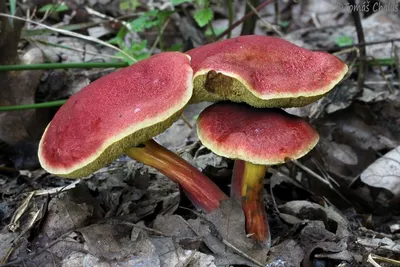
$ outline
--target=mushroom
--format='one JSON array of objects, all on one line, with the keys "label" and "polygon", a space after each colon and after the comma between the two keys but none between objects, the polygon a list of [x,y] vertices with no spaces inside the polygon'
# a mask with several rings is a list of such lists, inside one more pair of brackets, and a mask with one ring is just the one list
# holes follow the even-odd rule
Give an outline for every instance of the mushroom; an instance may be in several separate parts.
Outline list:
[{"label": "mushroom", "polygon": [[284,163],[288,159],[297,159],[308,153],[317,143],[319,139],[319,135],[308,122],[278,109],[257,109],[244,104],[221,102],[207,107],[200,115],[197,122],[197,130],[199,138],[204,145],[218,155],[236,160],[235,163],[231,195],[235,198],[241,199],[242,205],[246,220],[246,231],[252,238],[270,247],[270,235],[265,212],[262,195],[263,191],[263,181],[268,166]]},{"label": "mushroom", "polygon": [[191,102],[231,100],[235,102],[244,102],[255,107],[295,107],[304,106],[321,98],[333,88],[344,76],[348,69],[346,64],[336,57],[330,54],[322,52],[314,52],[297,46],[281,38],[252,35],[242,36],[213,43],[188,51],[187,54],[191,56],[194,73],[194,92]]},{"label": "mushroom", "polygon": [[192,69],[190,65],[190,57],[182,53],[174,52],[166,52],[151,57],[138,63],[105,76],[93,82],[74,95],[61,107],[47,127],[40,142],[38,154],[41,166],[49,172],[60,176],[72,178],[84,177],[106,165],[124,153],[133,158],[157,169],[175,182],[179,183],[188,194],[192,201],[205,211],[211,211],[219,207],[219,201],[228,197],[210,180],[198,170],[178,156],[155,142],[152,138],[161,133],[177,120],[192,96]]}]

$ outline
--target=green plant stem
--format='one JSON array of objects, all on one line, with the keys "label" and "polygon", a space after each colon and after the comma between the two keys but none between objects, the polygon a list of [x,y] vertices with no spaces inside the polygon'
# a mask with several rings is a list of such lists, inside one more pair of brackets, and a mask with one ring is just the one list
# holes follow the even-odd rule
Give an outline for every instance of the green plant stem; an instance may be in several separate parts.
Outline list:
[{"label": "green plant stem", "polygon": [[[396,65],[396,61],[395,58],[382,58],[378,59],[373,59],[367,60],[367,64],[370,66],[378,66],[376,65],[383,66],[389,66]],[[358,66],[358,63],[355,64]]]},{"label": "green plant stem", "polygon": [[255,5],[256,6],[259,5],[259,1],[257,0],[246,0],[245,3],[246,9],[245,7],[245,12],[246,14],[252,11],[254,11],[254,14],[244,21],[243,24],[242,28],[241,35],[249,35],[254,34],[257,18],[256,14],[258,11],[253,9]]},{"label": "green plant stem", "polygon": [[[228,12],[229,28],[231,28],[233,23],[233,7],[232,0],[227,0]],[[231,31],[229,31],[227,37],[228,39],[231,38]]]},{"label": "green plant stem", "polygon": [[213,26],[212,22],[208,22],[208,25],[211,31],[213,40],[216,41],[216,37],[217,38],[215,30]]},{"label": "green plant stem", "polygon": [[57,107],[62,105],[67,101],[65,100],[57,100],[59,101],[46,102],[42,103],[30,104],[23,105],[5,106],[0,106],[0,112],[12,111],[16,111],[30,109],[46,108],[53,107]]},{"label": "green plant stem", "polygon": [[17,65],[0,65],[0,71],[16,71],[33,70],[56,69],[82,68],[108,68],[113,67],[118,68],[127,67],[129,64],[126,62],[90,62],[86,63],[57,63],[39,64]]}]

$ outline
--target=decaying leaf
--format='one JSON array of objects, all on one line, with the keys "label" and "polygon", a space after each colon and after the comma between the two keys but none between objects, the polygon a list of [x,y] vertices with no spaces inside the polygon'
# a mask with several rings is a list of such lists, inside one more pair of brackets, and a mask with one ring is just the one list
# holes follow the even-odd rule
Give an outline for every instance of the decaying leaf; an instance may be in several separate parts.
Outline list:
[{"label": "decaying leaf", "polygon": [[360,176],[362,181],[370,186],[374,187],[383,188],[389,190],[396,198],[400,197],[400,147],[397,147],[378,159],[365,170]]},{"label": "decaying leaf", "polygon": [[[189,220],[189,223],[198,236],[203,237],[204,242],[210,250],[214,252],[216,256],[216,263],[219,265],[244,264],[251,266],[256,266],[255,263],[248,259],[249,258],[261,263],[265,262],[267,258],[267,254],[268,250],[258,245],[251,239],[246,236],[245,229],[245,219],[241,208],[237,203],[237,202],[230,199],[221,203],[220,207],[203,218],[201,217],[195,220]],[[233,246],[226,246],[226,241]]]},{"label": "decaying leaf", "polygon": [[43,231],[48,237],[55,238],[71,230],[86,226],[89,222],[90,219],[101,218],[102,208],[90,194],[85,185],[78,185],[77,187],[61,194],[54,198],[50,201],[46,218],[43,225]]},{"label": "decaying leaf", "polygon": [[292,239],[288,239],[275,246],[272,247],[269,253],[268,266],[272,267],[275,266],[300,266],[301,263],[304,257],[304,252],[299,243]]},{"label": "decaying leaf", "polygon": [[342,238],[349,236],[348,223],[346,219],[331,207],[323,207],[318,204],[306,201],[300,200],[298,201],[292,201],[288,202],[283,205],[279,206],[280,211],[287,214],[291,215],[303,220],[308,220],[319,221],[323,222],[327,230],[336,235]]}]

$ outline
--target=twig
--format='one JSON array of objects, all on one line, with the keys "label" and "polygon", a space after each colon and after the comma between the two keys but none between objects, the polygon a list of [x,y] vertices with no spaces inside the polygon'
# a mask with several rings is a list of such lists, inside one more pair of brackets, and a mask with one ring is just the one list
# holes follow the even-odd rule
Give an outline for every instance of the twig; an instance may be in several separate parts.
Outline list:
[{"label": "twig", "polygon": [[169,17],[164,23],[157,36],[157,37],[152,46],[150,49],[150,53],[151,55],[153,51],[156,47],[159,42],[160,42],[161,38],[162,35],[170,21],[171,18]]},{"label": "twig", "polygon": [[45,53],[47,52],[42,50],[37,44],[38,43],[48,46],[52,46],[54,47],[61,48],[73,51],[75,51],[91,55],[104,57],[107,58],[119,59],[121,60],[124,58],[119,56],[104,54],[99,54],[98,52],[86,51],[88,50],[62,45],[56,44],[40,40],[33,38],[25,37],[29,42],[33,43],[40,49]]},{"label": "twig", "polygon": [[321,25],[319,21],[316,13],[314,11],[311,15],[312,20],[314,24],[317,29],[321,28]]},{"label": "twig", "polygon": [[[328,175],[325,176],[327,176],[326,179],[317,174],[307,167],[296,160],[293,160],[294,163],[299,167],[322,182],[328,185],[333,192],[334,192],[350,205],[352,204],[352,202],[348,200],[345,196],[334,187],[332,185],[330,182],[331,181],[338,187],[340,187],[340,185],[332,178]],[[317,165],[319,164],[318,163],[314,161],[314,164],[318,167],[321,172],[322,168],[322,167]]]},{"label": "twig", "polygon": [[124,26],[131,32],[132,32],[132,28],[130,24],[125,21],[114,18],[115,17],[108,16],[97,11],[87,6],[85,6],[85,8],[88,13],[88,14],[93,15],[99,17],[103,19],[107,19],[107,20],[115,22],[120,23]]},{"label": "twig", "polygon": [[[244,21],[254,14],[254,11],[251,11],[245,15],[240,19],[234,23],[227,29],[216,37],[217,40],[223,37],[233,30],[235,28],[240,25]],[[258,11],[265,7],[267,5],[273,2],[273,0],[267,0],[263,2],[258,6],[255,9]]]},{"label": "twig", "polygon": [[395,241],[396,240],[400,240],[400,233],[394,234],[388,234],[380,232],[375,231],[370,229],[368,229],[364,227],[359,227],[358,231],[362,234],[367,237],[372,236],[376,238],[388,238]]},{"label": "twig", "polygon": [[222,242],[227,246],[233,250],[238,254],[244,258],[257,265],[257,266],[264,267],[264,265],[260,262],[255,259],[254,259],[250,256],[244,252],[237,248],[232,244],[228,241],[222,238]]},{"label": "twig", "polygon": [[[351,63],[347,63],[348,67],[349,70],[351,70],[354,66],[360,53],[359,48],[355,47],[351,47],[353,48],[345,49],[336,53],[333,54],[336,55],[336,56],[342,53],[347,53],[355,51],[356,52],[356,56],[349,62]],[[348,71],[342,80],[342,82],[348,79],[350,76],[352,72],[351,71]]]},{"label": "twig", "polygon": [[335,184],[336,186],[340,187],[339,183],[334,180],[323,167],[320,163],[313,158],[311,160],[318,169],[323,175],[324,179],[329,180]]},{"label": "twig", "polygon": [[380,261],[395,265],[400,266],[400,261],[395,260],[379,256],[379,255],[370,254],[371,258],[375,260],[375,259]]},{"label": "twig", "polygon": [[23,200],[21,204],[17,209],[13,215],[10,223],[8,226],[9,230],[13,232],[14,232],[18,229],[19,225],[19,220],[25,212],[27,209],[30,202],[30,201],[34,195],[34,192],[30,192],[27,197]]},{"label": "twig", "polygon": [[[391,85],[389,81],[386,77],[384,72],[378,60],[377,62],[376,60],[377,66],[382,77],[385,81],[389,90],[389,91],[392,95],[394,92],[394,90]],[[371,57],[372,59],[376,59],[372,56]]]},{"label": "twig", "polygon": [[[279,211],[277,203],[274,195],[273,192],[272,184],[270,184],[269,190],[271,198],[272,198],[274,210],[275,210],[277,214],[280,214],[280,211]],[[275,170],[271,168],[270,167],[268,171],[276,175],[279,172]],[[283,175],[287,176],[286,175],[282,173],[282,175]]]},{"label": "twig", "polygon": [[62,235],[58,238],[48,244],[48,245],[41,249],[36,252],[28,254],[27,256],[23,257],[20,258],[14,261],[0,265],[0,267],[7,267],[15,265],[18,266],[25,261],[46,251],[52,246],[59,242],[60,241],[65,237],[69,235],[69,234],[73,232],[73,230],[72,230]]},{"label": "twig", "polygon": [[186,125],[191,129],[193,129],[193,125],[192,125],[187,117],[183,114],[182,113],[181,118]]},{"label": "twig", "polygon": [[313,51],[324,51],[332,53],[335,52],[345,49],[357,47],[363,47],[372,45],[376,45],[384,43],[388,43],[393,42],[400,41],[400,38],[394,38],[392,39],[384,40],[369,42],[360,42],[356,44],[338,47],[334,47],[319,49],[313,49]]},{"label": "twig", "polygon": [[398,46],[394,45],[394,53],[395,63],[397,71],[398,79],[399,87],[400,85],[400,58],[398,52],[397,47]]},{"label": "twig", "polygon": [[361,173],[360,173],[354,177],[348,185],[348,186],[346,187],[351,188],[356,181],[360,178]]},{"label": "twig", "polygon": [[367,259],[367,263],[368,262],[375,267],[381,267],[378,263],[377,264],[373,258],[372,259],[372,254],[369,254]]},{"label": "twig", "polygon": [[214,41],[218,40],[215,38],[217,38],[216,33],[214,27],[211,20],[210,22],[209,20],[208,25],[209,29],[210,29],[213,41]]},{"label": "twig", "polygon": [[202,145],[201,145],[197,151],[195,153],[193,157],[193,160],[196,160],[199,155],[201,150],[206,149],[206,147]]},{"label": "twig", "polygon": [[36,24],[34,25],[39,25],[47,29],[66,35],[98,43],[108,47],[117,51],[123,54],[134,62],[138,61],[130,55],[128,54],[124,51],[108,43],[96,38],[73,32],[48,26],[44,24],[33,21],[19,17],[3,13],[0,13],[0,16],[2,16],[31,23]]},{"label": "twig", "polygon": [[257,16],[268,28],[272,29],[275,33],[281,37],[285,36],[284,35],[283,33],[279,31],[275,25],[273,25],[260,16],[260,14],[259,13],[251,3],[249,0],[246,0],[247,4],[254,12]]},{"label": "twig", "polygon": [[[251,16],[243,22],[241,31],[240,35],[249,35],[254,34],[257,21],[257,17],[253,15]],[[248,3],[250,2],[254,5],[258,5],[260,3],[259,0],[245,0],[245,14],[251,11],[253,11]]]},{"label": "twig", "polygon": [[[360,91],[363,89],[365,77],[366,67],[365,61],[366,57],[366,50],[365,46],[361,46],[363,47],[360,47],[360,61],[358,69],[358,88]],[[354,21],[354,23],[356,28],[358,40],[359,43],[365,43],[365,39],[362,25],[359,11],[355,8],[351,9]],[[354,0],[348,0],[349,5],[353,7],[356,7],[356,1]]]},{"label": "twig", "polygon": [[134,223],[121,220],[115,219],[105,220],[113,224],[122,224],[136,228],[144,230],[155,234],[158,235],[166,237],[171,237],[171,235],[166,234],[157,230],[144,226],[140,226]]},{"label": "twig", "polygon": [[[239,255],[258,266],[262,267],[266,266],[260,262],[253,258],[249,255],[236,247],[231,243],[222,237],[218,230],[216,226],[204,216],[200,213],[190,209],[183,207],[179,207],[182,209],[187,210],[192,212],[204,220],[204,222],[208,224],[212,233],[215,233],[214,236],[227,246],[233,250]],[[197,234],[191,226],[189,225],[193,231]]]},{"label": "twig", "polygon": [[320,181],[328,186],[332,189],[333,189],[333,187],[329,180],[324,179],[324,178],[317,174],[313,171],[299,162],[300,161],[295,160],[291,160],[293,163],[299,167],[304,171],[316,178]]},{"label": "twig", "polygon": [[275,23],[278,25],[280,25],[280,15],[279,0],[274,0],[274,4],[275,18]]},{"label": "twig", "polygon": [[72,189],[76,187],[79,182],[80,184],[81,179],[79,179],[66,186],[55,187],[57,188],[43,189],[38,190],[31,192],[35,194],[33,195],[36,196],[49,195],[58,194],[65,191]]},{"label": "twig", "polygon": [[[226,0],[228,9],[228,16],[229,26],[228,26],[229,28],[232,27],[233,21],[233,7],[232,0]],[[229,31],[228,34],[227,38],[231,38],[231,33],[233,32]]]},{"label": "twig", "polygon": [[87,69],[92,68],[121,68],[129,66],[129,64],[125,62],[120,61],[118,62],[82,62],[60,63],[55,63],[33,64],[11,65],[0,65],[0,71],[20,71],[31,70],[60,69],[79,68],[83,68]]},{"label": "twig", "polygon": [[176,151],[177,154],[181,155],[186,152],[191,153],[191,151],[195,149],[196,147],[197,146],[201,144],[200,140],[198,140],[194,142],[181,148]]},{"label": "twig", "polygon": [[337,56],[348,53],[355,52],[356,52],[358,56],[356,57],[359,57],[359,48],[355,47],[349,47],[351,48],[346,48],[342,50],[338,51],[332,54],[336,56]]}]

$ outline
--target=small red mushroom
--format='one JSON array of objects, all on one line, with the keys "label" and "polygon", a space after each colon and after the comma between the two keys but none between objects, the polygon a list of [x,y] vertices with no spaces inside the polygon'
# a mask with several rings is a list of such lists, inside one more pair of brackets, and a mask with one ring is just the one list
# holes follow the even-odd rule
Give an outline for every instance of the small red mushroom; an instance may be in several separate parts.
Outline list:
[{"label": "small red mushroom", "polygon": [[156,168],[174,181],[180,183],[195,203],[206,211],[211,211],[219,207],[219,201],[228,197],[210,180],[198,170],[170,151],[156,143],[152,138],[162,132],[178,119],[192,95],[192,69],[190,63],[190,57],[182,53],[174,52],[168,52],[156,55],[103,77],[90,84],[74,95],[60,108],[46,129],[40,142],[38,154],[42,167],[51,173],[68,178],[84,177],[106,165],[124,153],[136,159]]},{"label": "small red mushroom", "polygon": [[325,95],[344,77],[348,69],[346,64],[336,57],[330,54],[322,52],[314,52],[297,46],[281,38],[252,35],[242,36],[213,43],[188,51],[187,54],[191,56],[194,73],[194,94],[191,102],[230,100],[234,102],[244,102],[255,107],[293,107],[304,106],[317,100]]},{"label": "small red mushroom", "polygon": [[268,166],[284,163],[288,159],[297,159],[307,154],[318,142],[319,136],[309,123],[302,119],[288,114],[280,109],[256,109],[244,104],[221,102],[207,107],[199,116],[197,124],[197,130],[199,138],[204,145],[218,155],[236,160],[234,170],[231,195],[235,198],[241,199],[243,209],[246,219],[246,231],[257,241],[270,247],[270,235],[262,196],[264,185],[263,181]]}]

